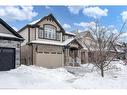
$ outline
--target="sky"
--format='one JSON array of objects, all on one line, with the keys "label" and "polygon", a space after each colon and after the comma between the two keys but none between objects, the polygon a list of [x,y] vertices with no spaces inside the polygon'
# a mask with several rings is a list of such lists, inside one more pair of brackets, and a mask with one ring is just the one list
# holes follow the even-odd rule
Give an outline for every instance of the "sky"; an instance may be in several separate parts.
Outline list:
[{"label": "sky", "polygon": [[[94,24],[95,20],[98,19],[100,24],[103,26],[109,27],[113,27],[113,28],[115,32],[120,30],[120,29],[127,18],[127,6],[34,6],[30,5],[32,6],[0,6],[0,17],[4,20],[12,27],[16,30],[18,30],[20,29],[27,24],[32,22],[45,16],[51,13],[55,16],[55,17],[60,23],[66,31],[74,31],[78,29],[80,31],[84,31],[89,25]],[[126,31],[126,27],[125,26],[124,31]],[[127,33],[123,34],[127,36]]]}]

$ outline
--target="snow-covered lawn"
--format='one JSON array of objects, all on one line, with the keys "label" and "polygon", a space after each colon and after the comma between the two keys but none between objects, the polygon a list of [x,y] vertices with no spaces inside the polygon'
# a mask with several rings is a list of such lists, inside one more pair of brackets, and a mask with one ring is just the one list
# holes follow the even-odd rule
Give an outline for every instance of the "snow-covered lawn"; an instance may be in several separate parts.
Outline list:
[{"label": "snow-covered lawn", "polygon": [[[94,69],[92,64],[86,64],[80,67],[69,67],[53,69],[48,69],[40,67],[32,66],[28,66],[22,65],[16,69],[9,71],[1,71],[0,74],[0,88],[4,88],[27,89],[25,88],[44,89],[99,89],[113,89],[111,88],[120,89],[118,88],[123,89],[127,88],[127,66],[122,64],[124,63],[121,61],[114,61],[112,62],[113,66],[112,69],[105,72],[105,76],[103,79],[100,75],[98,71],[95,68]],[[92,70],[90,69],[93,68]]]}]

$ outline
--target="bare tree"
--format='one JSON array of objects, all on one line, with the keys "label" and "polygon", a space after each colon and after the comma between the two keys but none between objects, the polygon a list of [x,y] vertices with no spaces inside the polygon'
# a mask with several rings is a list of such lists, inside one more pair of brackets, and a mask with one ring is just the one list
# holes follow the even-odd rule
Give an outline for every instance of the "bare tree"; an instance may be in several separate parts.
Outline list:
[{"label": "bare tree", "polygon": [[94,50],[94,58],[91,59],[93,59],[93,63],[95,66],[95,67],[99,68],[100,72],[101,72],[101,76],[104,77],[104,71],[107,70],[108,66],[109,68],[109,65],[113,59],[117,57],[119,53],[118,52],[116,49],[115,44],[118,40],[120,36],[123,32],[122,31],[126,23],[126,21],[122,26],[119,32],[117,33],[113,33],[113,31],[111,31],[111,29],[105,27],[100,25],[97,23],[96,22],[94,26],[89,26],[89,31],[92,35],[93,36],[93,40],[92,42],[88,42],[84,39],[82,38],[81,40],[80,37],[79,33],[77,33],[77,39],[81,41],[85,46],[89,52],[93,52]]}]

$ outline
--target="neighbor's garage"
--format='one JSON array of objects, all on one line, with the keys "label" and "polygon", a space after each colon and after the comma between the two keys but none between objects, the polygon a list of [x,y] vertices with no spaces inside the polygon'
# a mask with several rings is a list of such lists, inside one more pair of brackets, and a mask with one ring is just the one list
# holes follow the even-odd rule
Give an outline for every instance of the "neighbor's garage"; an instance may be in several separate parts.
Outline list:
[{"label": "neighbor's garage", "polygon": [[0,71],[4,71],[8,70],[13,69],[16,67],[20,66],[20,44],[23,40],[23,38],[13,29],[5,22],[1,19],[0,20]]},{"label": "neighbor's garage", "polygon": [[5,70],[14,69],[15,67],[15,49],[13,48],[6,48],[0,47],[0,69],[1,71]]}]

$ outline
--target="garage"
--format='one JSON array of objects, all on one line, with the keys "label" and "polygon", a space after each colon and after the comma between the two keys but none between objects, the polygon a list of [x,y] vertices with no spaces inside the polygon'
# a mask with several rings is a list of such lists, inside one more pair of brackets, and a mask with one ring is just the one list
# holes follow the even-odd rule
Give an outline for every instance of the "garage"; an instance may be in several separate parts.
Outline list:
[{"label": "garage", "polygon": [[6,48],[0,47],[0,71],[4,71],[12,69],[16,68],[15,67],[15,49],[13,48]]},{"label": "garage", "polygon": [[20,51],[21,43],[23,40],[23,38],[12,28],[4,21],[1,19],[0,20],[0,71],[5,71],[16,68],[16,67],[20,66]]},{"label": "garage", "polygon": [[42,44],[38,45],[39,44],[34,44],[33,49],[34,47],[34,56],[33,54],[34,58],[34,63],[35,65],[47,68],[51,68],[62,67],[64,64],[64,55],[62,51],[62,47],[61,46],[49,45],[44,44],[46,45]]},{"label": "garage", "polygon": [[63,54],[59,54],[55,53],[57,54],[45,53],[36,53],[36,65],[39,66],[46,67],[47,68],[51,68],[62,67],[62,66],[63,62],[62,64],[63,60]]}]

